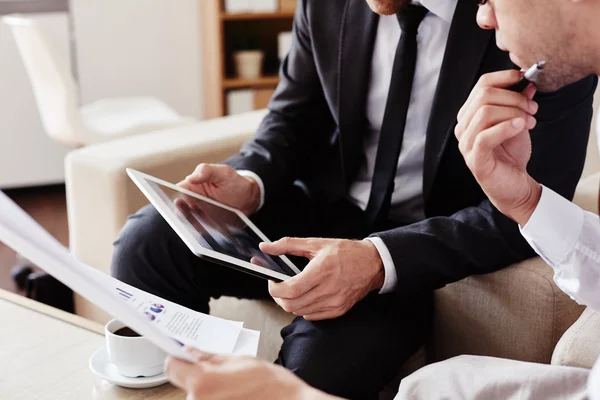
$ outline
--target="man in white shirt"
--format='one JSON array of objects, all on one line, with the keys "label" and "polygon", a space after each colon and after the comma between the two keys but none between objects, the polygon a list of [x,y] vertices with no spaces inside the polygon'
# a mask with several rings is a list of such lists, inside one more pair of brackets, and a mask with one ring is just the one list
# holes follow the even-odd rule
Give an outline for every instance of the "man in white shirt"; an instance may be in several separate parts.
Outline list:
[{"label": "man in white shirt", "polygon": [[[291,50],[280,70],[281,79],[261,127],[236,155],[219,165],[200,165],[181,185],[244,211],[271,240],[295,236],[260,246],[265,253],[292,255],[303,272],[282,283],[270,283],[195,257],[154,209],[148,206],[130,218],[115,244],[112,272],[120,280],[193,309],[208,313],[209,299],[224,296],[272,300],[298,317],[282,330],[283,344],[277,361],[317,389],[348,398],[373,398],[397,373],[400,367],[427,340],[432,318],[432,291],[471,275],[492,272],[532,256],[534,252],[519,233],[517,225],[492,207],[465,164],[452,135],[457,113],[481,74],[514,68],[514,64],[495,45],[492,34],[478,28],[475,19],[477,4],[472,0],[298,0]],[[572,107],[572,112],[559,117],[540,116],[533,143],[553,138],[546,151],[535,156],[531,163],[537,166],[536,178],[566,197],[572,197],[583,166],[596,78],[585,78],[568,90],[535,98],[542,108]],[[563,151],[571,151],[575,157],[558,167],[553,161]],[[561,134],[567,127],[574,133],[568,138]]]},{"label": "man in white shirt", "polygon": [[[483,0],[478,13],[478,23],[483,29],[495,29],[498,46],[507,50],[517,65],[526,68],[541,60],[547,61],[544,75],[520,95],[502,89],[515,83],[520,77],[510,73],[495,73],[482,77],[458,115],[458,123],[455,133],[467,164],[491,201],[499,210],[519,224],[523,236],[543,259],[554,268],[557,285],[579,303],[600,311],[600,219],[596,214],[586,212],[531,177],[527,169],[532,147],[526,126],[534,121],[536,113],[531,111],[529,104],[535,90],[544,91],[554,90],[590,74],[600,74],[600,2],[569,0]],[[592,400],[600,400],[600,359],[592,372],[584,369],[524,363],[483,357],[459,357],[423,369],[403,382],[400,389],[401,398],[459,398],[582,399],[586,396]]]}]

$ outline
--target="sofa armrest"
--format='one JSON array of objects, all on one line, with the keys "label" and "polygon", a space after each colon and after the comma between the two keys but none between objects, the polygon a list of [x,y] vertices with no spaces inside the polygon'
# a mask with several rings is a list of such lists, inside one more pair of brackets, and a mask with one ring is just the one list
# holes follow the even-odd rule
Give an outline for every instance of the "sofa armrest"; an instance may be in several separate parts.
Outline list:
[{"label": "sofa armrest", "polygon": [[585,210],[597,214],[599,213],[600,176],[600,172],[598,172],[585,178],[580,181],[577,187],[573,202]]},{"label": "sofa armrest", "polygon": [[[241,145],[253,135],[267,112],[260,111],[211,120],[94,145],[71,152],[66,159],[66,179],[70,245],[72,254],[85,263],[104,272],[109,272],[112,255],[112,243],[124,224],[127,217],[147,203],[146,199],[126,174],[126,168],[136,169],[172,182],[178,182],[194,170],[198,164],[204,162],[213,163],[220,162],[239,151]],[[105,320],[106,316],[98,313],[95,308],[78,298],[76,302],[77,313],[95,320]]]},{"label": "sofa armrest", "polygon": [[435,295],[435,314],[433,335],[428,350],[428,361],[433,362],[464,354],[492,356],[532,362],[549,363],[556,344],[563,334],[580,316],[584,308],[573,301],[556,286],[553,279],[553,270],[538,257],[493,273],[480,276],[473,276],[437,291]]},{"label": "sofa armrest", "polygon": [[600,355],[600,312],[587,308],[580,317],[565,333],[557,345],[552,358],[552,364],[585,368],[592,368],[594,364]]}]

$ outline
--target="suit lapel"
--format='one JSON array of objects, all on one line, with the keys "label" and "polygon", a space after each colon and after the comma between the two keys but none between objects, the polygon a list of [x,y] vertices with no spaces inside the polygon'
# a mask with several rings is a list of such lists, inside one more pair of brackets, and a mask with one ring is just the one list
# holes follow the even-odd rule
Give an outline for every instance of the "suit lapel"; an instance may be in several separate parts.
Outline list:
[{"label": "suit lapel", "polygon": [[477,4],[475,1],[459,0],[451,26],[445,54],[427,131],[424,167],[424,180],[423,195],[426,203],[429,196],[441,157],[450,137],[453,133],[453,128],[456,122],[457,113],[464,103],[477,80],[486,49],[492,40],[492,32],[483,30],[476,23]]},{"label": "suit lapel", "polygon": [[340,36],[338,75],[339,122],[342,160],[346,182],[353,178],[361,162],[360,158],[356,157],[363,145],[363,137],[366,127],[366,103],[369,86],[371,67],[371,63],[377,29],[378,17],[368,6],[365,0],[346,0]]}]

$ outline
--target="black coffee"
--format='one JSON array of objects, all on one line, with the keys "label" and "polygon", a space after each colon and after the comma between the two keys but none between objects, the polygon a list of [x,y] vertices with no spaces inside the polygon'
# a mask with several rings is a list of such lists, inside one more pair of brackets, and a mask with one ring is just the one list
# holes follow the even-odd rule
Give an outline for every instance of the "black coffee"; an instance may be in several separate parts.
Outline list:
[{"label": "black coffee", "polygon": [[129,327],[122,327],[114,332],[115,336],[116,335],[127,337],[138,337],[142,336],[140,335]]}]

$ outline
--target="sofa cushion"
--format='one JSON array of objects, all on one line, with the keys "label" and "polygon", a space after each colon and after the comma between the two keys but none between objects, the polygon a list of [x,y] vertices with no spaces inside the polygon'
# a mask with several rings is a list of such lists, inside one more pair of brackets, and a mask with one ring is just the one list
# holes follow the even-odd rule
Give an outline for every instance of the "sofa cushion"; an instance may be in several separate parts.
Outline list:
[{"label": "sofa cushion", "polygon": [[552,359],[552,364],[586,368],[592,368],[597,359],[600,355],[600,323],[600,312],[587,308],[576,322],[568,329],[560,340],[555,349]]},{"label": "sofa cushion", "polygon": [[470,277],[438,291],[435,297],[435,309],[434,330],[428,352],[428,362],[435,362],[463,354],[480,355],[534,362],[549,363],[556,344],[563,334],[581,315],[583,308],[558,289],[553,280],[553,270],[538,257],[488,275]]},{"label": "sofa cushion", "polygon": [[219,299],[211,301],[210,306],[212,315],[223,318],[235,321],[244,321],[244,328],[257,330],[261,332],[258,355],[259,357],[269,361],[275,361],[278,355],[282,342],[280,331],[283,327],[291,323],[295,315],[287,313],[274,302],[265,300],[244,300],[228,297],[223,297]]}]

